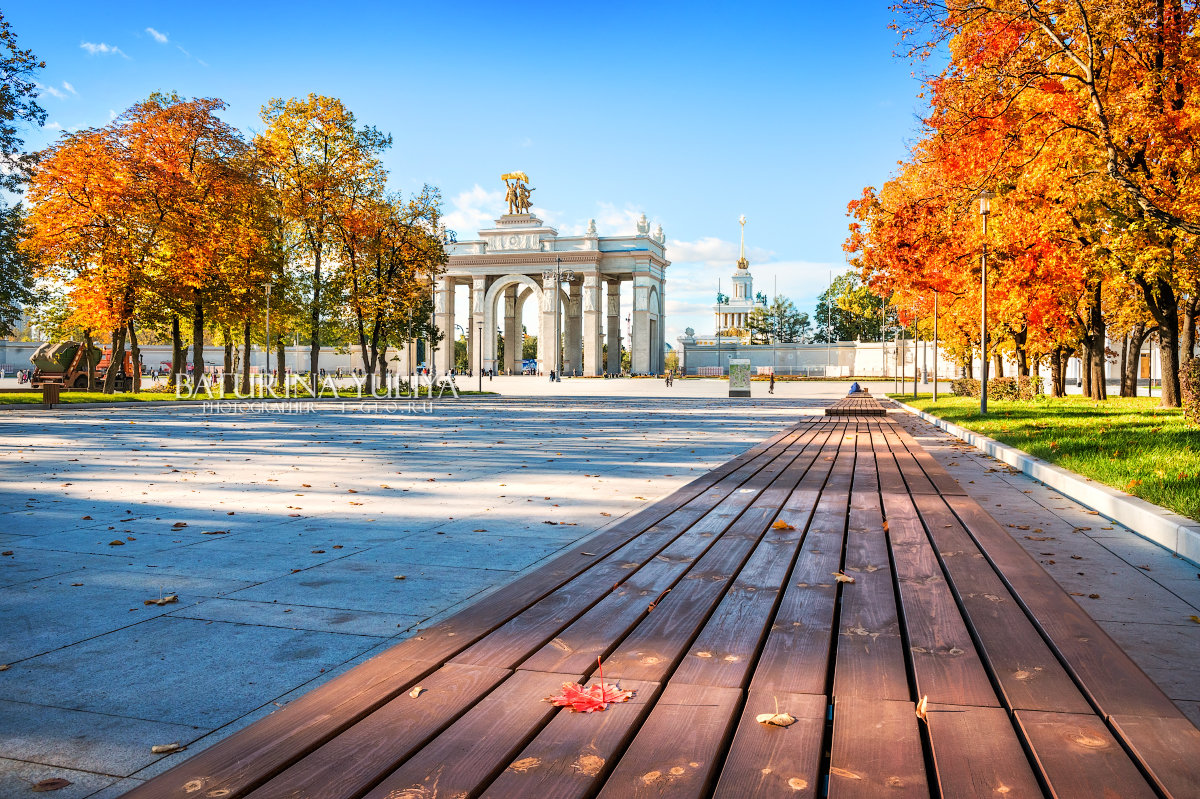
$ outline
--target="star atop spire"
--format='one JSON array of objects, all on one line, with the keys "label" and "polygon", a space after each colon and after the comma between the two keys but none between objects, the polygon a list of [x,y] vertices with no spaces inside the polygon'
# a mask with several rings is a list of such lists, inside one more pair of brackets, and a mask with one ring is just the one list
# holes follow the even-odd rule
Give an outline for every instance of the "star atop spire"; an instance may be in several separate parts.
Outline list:
[{"label": "star atop spire", "polygon": [[739,258],[737,262],[737,268],[743,270],[748,269],[749,263],[745,257],[744,238],[744,228],[747,221],[744,214],[739,217],[739,223],[741,227],[741,238],[739,254]]}]

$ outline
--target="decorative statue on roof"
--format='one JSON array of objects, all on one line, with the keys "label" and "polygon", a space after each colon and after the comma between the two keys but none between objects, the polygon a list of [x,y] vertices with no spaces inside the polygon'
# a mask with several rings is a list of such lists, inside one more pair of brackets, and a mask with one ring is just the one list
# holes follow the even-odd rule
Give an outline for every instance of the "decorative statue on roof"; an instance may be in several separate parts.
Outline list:
[{"label": "decorative statue on roof", "polygon": [[509,214],[529,214],[531,206],[530,194],[534,190],[526,186],[530,178],[523,172],[510,172],[501,176],[506,185],[506,194],[505,199],[508,205]]},{"label": "decorative statue on roof", "polygon": [[757,304],[764,306],[768,306],[768,300],[765,294],[761,292],[756,292],[756,300]]},{"label": "decorative statue on roof", "polygon": [[643,213],[637,223],[637,231],[638,235],[647,236],[650,231],[650,226],[645,214]]},{"label": "decorative statue on roof", "polygon": [[597,236],[597,231],[596,220],[593,218],[589,220],[589,221],[586,233],[589,236]]},{"label": "decorative statue on roof", "polygon": [[660,244],[665,245],[665,234],[663,228],[661,224],[659,224],[656,229],[654,236],[654,239],[660,243]]}]

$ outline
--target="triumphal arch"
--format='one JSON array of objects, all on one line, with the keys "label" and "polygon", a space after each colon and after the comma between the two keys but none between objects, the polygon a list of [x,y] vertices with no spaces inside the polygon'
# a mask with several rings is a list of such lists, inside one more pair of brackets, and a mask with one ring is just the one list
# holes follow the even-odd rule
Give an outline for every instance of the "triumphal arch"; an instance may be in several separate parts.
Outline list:
[{"label": "triumphal arch", "polygon": [[[599,237],[593,219],[582,236],[562,236],[531,212],[531,189],[523,172],[503,174],[509,211],[494,222],[496,226],[478,231],[478,239],[447,243],[449,263],[435,286],[435,324],[446,336],[434,352],[434,365],[440,373],[453,367],[456,320],[467,332],[469,368],[521,373],[522,310],[532,300],[538,309],[538,371],[546,375],[556,368],[552,343],[557,336],[562,343],[561,366],[563,374],[597,375],[621,372],[622,317],[628,318],[632,374],[661,374],[664,360],[665,257],[665,237],[660,225],[652,235],[644,213],[638,222],[635,236]],[[455,319],[454,294],[457,285],[469,287],[469,325]],[[622,313],[620,283],[632,283],[632,309]],[[503,364],[497,358],[499,335],[506,341]],[[602,356],[608,343],[607,362]]]}]

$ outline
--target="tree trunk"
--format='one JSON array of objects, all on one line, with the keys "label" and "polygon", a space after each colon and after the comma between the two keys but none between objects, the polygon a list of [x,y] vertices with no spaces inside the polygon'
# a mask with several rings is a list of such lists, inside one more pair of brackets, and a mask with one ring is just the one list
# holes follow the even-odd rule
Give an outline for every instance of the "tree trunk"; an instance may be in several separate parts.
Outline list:
[{"label": "tree trunk", "polygon": [[243,329],[243,357],[241,381],[241,393],[248,396],[250,392],[250,372],[251,350],[251,325],[249,321],[245,321]]},{"label": "tree trunk", "polygon": [[84,341],[86,364],[86,389],[89,393],[95,391],[95,372],[94,365],[96,361],[94,356],[95,348],[91,328],[84,330]]},{"label": "tree trunk", "polygon": [[276,348],[277,378],[275,382],[277,387],[282,387],[286,385],[285,368],[285,342],[283,333],[281,332],[277,335],[276,342]]},{"label": "tree trunk", "polygon": [[1059,345],[1051,352],[1050,361],[1052,397],[1066,397],[1066,372],[1071,352],[1070,348]]},{"label": "tree trunk", "polygon": [[968,379],[974,379],[973,359],[969,356],[964,359],[962,367],[963,376]]},{"label": "tree trunk", "polygon": [[104,382],[103,393],[111,395],[115,390],[117,375],[124,357],[125,347],[125,335],[126,331],[123,326],[112,331],[111,336],[111,355]]},{"label": "tree trunk", "polygon": [[176,386],[176,376],[185,370],[185,359],[178,314],[173,314],[171,328],[172,346],[171,373],[168,378],[168,387],[172,387]]},{"label": "tree trunk", "polygon": [[141,390],[141,353],[140,348],[136,334],[134,322],[131,320],[127,326],[127,332],[130,349],[132,365],[132,374],[128,376],[131,381],[131,385],[133,393],[139,393]]},{"label": "tree trunk", "polygon": [[1127,364],[1129,353],[1130,333],[1127,333],[1122,336],[1120,358],[1120,381],[1119,396],[1124,397],[1129,396],[1128,391],[1128,375]]},{"label": "tree trunk", "polygon": [[993,356],[994,368],[994,374],[991,376],[995,378],[1000,378],[1004,377],[1003,360],[1002,356],[999,352],[995,352]]},{"label": "tree trunk", "polygon": [[1180,365],[1186,364],[1188,360],[1194,357],[1197,340],[1197,330],[1196,317],[1200,307],[1200,297],[1193,296],[1184,303],[1184,312],[1182,318]]},{"label": "tree trunk", "polygon": [[222,330],[224,341],[224,357],[222,381],[222,389],[225,396],[233,395],[235,384],[234,351],[234,345],[231,328],[227,325],[222,325]]},{"label": "tree trunk", "polygon": [[1026,325],[1013,334],[1017,366],[1017,372],[1018,376],[1027,378],[1030,377],[1030,370],[1029,355],[1026,347],[1028,335],[1028,327]]},{"label": "tree trunk", "polygon": [[1083,396],[1092,398],[1092,368],[1093,362],[1091,350],[1091,343],[1090,336],[1085,334],[1080,343],[1082,352],[1081,359],[1081,366],[1082,374],[1081,385]]},{"label": "tree trunk", "polygon": [[1158,326],[1162,383],[1161,407],[1180,407],[1179,363],[1179,303],[1173,287],[1164,279],[1156,278],[1153,285],[1143,275],[1134,275],[1134,280],[1142,290],[1143,296]]},{"label": "tree trunk", "polygon": [[1150,332],[1144,323],[1137,323],[1128,335],[1128,354],[1122,358],[1122,381],[1121,397],[1137,397],[1141,349]]},{"label": "tree trunk", "polygon": [[198,385],[201,378],[204,373],[204,315],[202,302],[197,298],[194,302],[192,324],[193,356],[192,360],[194,385]]},{"label": "tree trunk", "polygon": [[1106,360],[1105,355],[1106,327],[1102,305],[1102,285],[1100,281],[1095,281],[1093,300],[1090,306],[1089,313],[1089,327],[1091,363],[1090,375],[1091,379],[1091,389],[1089,396],[1097,400],[1107,400],[1107,389],[1105,364]]},{"label": "tree trunk", "polygon": [[[314,247],[313,300],[311,312],[310,377],[312,391],[315,395],[317,389],[318,371],[320,347],[320,324],[321,318],[320,309],[322,282],[322,262],[323,246]],[[323,231],[318,231],[316,240],[321,243],[323,236]]]}]

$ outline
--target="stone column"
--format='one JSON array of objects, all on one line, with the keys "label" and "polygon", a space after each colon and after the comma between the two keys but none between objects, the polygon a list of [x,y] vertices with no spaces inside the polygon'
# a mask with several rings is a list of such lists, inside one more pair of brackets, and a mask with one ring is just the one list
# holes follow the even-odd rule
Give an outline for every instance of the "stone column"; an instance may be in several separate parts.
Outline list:
[{"label": "stone column", "polygon": [[651,331],[649,306],[651,279],[648,274],[634,273],[634,287],[631,353],[631,373],[636,374],[648,374],[651,370]]},{"label": "stone column", "polygon": [[611,374],[619,374],[621,370],[620,295],[620,279],[607,281],[607,332],[606,343],[608,348],[607,359],[607,371]]},{"label": "stone column", "polygon": [[665,310],[666,306],[665,291],[665,281],[656,279],[655,284],[658,296],[658,306],[654,310],[657,322],[657,331],[656,340],[652,343],[654,355],[654,370],[660,374],[666,371],[665,322]]},{"label": "stone column", "polygon": [[486,296],[486,278],[473,278],[470,305],[470,324],[467,330],[468,346],[468,359],[469,369],[478,376],[480,369],[487,368],[491,365],[483,362],[485,357],[494,351],[487,343],[488,330],[483,330],[483,341],[480,347],[480,325],[485,323],[484,303]]},{"label": "stone column", "polygon": [[503,367],[508,374],[520,373],[522,343],[522,337],[517,310],[517,298],[518,286],[514,285],[505,289],[503,296],[503,331],[505,354]]},{"label": "stone column", "polygon": [[582,374],[582,283],[574,279],[568,285],[568,299],[563,322],[564,346],[563,369],[566,374]]},{"label": "stone column", "polygon": [[448,372],[454,365],[454,339],[456,335],[454,311],[454,294],[452,281],[446,278],[441,278],[436,282],[434,301],[434,323],[443,337],[433,345],[434,349],[431,364],[439,374]]},{"label": "stone column", "polygon": [[555,348],[560,345],[555,340],[555,315],[560,310],[559,288],[553,275],[548,279],[543,279],[541,311],[539,317],[538,350],[539,371],[546,376],[555,368]]},{"label": "stone column", "polygon": [[582,296],[583,374],[593,376],[602,374],[605,366],[601,362],[602,348],[601,317],[601,292],[599,274],[589,274],[584,276],[582,288]]}]

